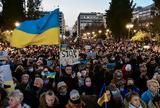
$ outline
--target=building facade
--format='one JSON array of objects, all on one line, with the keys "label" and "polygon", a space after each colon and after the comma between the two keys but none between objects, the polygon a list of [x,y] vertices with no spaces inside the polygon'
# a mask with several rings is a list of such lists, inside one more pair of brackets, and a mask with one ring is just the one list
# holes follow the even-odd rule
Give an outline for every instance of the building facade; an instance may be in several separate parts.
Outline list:
[{"label": "building facade", "polygon": [[[78,17],[77,21],[74,26],[74,29],[78,31],[77,32],[78,36],[82,36],[82,35],[81,31],[88,25],[96,24],[97,26],[100,25],[104,25],[104,21],[105,23],[104,18],[104,17],[103,13],[100,13],[92,12],[90,13],[80,13]],[[76,28],[77,26],[77,30]]]},{"label": "building facade", "polygon": [[63,12],[60,12],[60,31],[61,35],[65,35],[65,29],[66,31],[65,26],[65,21]]},{"label": "building facade", "polygon": [[139,7],[135,8],[133,12],[133,16],[132,21],[135,22],[139,23],[140,25],[140,22],[142,26],[145,26],[149,24],[150,22],[151,24],[151,21],[153,18],[157,13],[156,9],[154,4],[151,4],[151,5],[144,7]]}]

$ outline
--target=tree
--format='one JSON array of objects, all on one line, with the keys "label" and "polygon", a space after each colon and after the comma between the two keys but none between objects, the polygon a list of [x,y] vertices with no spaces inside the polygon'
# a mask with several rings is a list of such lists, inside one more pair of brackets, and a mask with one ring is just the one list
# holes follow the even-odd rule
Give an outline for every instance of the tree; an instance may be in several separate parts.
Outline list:
[{"label": "tree", "polygon": [[160,0],[152,0],[155,2],[155,6],[159,9],[157,10],[160,10]]},{"label": "tree", "polygon": [[65,34],[65,36],[68,36],[66,37],[70,36],[70,31],[66,31]]},{"label": "tree", "polygon": [[152,32],[156,34],[160,33],[160,15],[158,15],[154,17],[152,23],[153,23],[152,28]]},{"label": "tree", "polygon": [[40,14],[41,4],[42,0],[27,0],[27,19],[36,19],[40,17],[41,13]]},{"label": "tree", "polygon": [[2,13],[3,25],[3,29],[12,29],[14,28],[14,24],[16,21],[20,21],[24,20],[25,16],[24,2],[26,1],[22,0],[1,0],[3,6],[2,9]]},{"label": "tree", "polygon": [[112,0],[110,4],[110,6],[109,10],[106,11],[106,22],[108,27],[112,32],[113,37],[118,40],[120,40],[120,38],[125,38],[126,35],[127,37],[127,33],[126,24],[131,22],[132,14],[133,10],[135,6],[135,3],[133,6],[133,0],[129,1],[131,0]]},{"label": "tree", "polygon": [[152,32],[156,34],[159,34],[160,32],[160,0],[153,0],[155,3],[156,8],[159,12],[159,14],[155,15],[152,22],[153,23],[152,26]]}]

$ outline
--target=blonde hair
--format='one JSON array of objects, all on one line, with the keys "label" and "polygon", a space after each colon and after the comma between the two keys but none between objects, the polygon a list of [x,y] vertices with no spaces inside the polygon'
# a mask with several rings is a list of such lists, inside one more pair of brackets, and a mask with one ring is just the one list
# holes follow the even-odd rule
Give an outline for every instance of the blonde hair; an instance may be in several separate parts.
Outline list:
[{"label": "blonde hair", "polygon": [[37,82],[42,86],[43,86],[43,82],[42,78],[37,77],[36,79],[35,77],[34,84],[34,86],[36,82],[37,84]]},{"label": "blonde hair", "polygon": [[20,92],[20,90],[16,90],[12,92],[9,94],[9,97],[14,97],[20,102],[22,102],[24,97],[23,98],[23,94],[24,93]]},{"label": "blonde hair", "polygon": [[155,83],[159,86],[157,87],[160,87],[159,84],[159,82],[157,80],[153,79],[149,80],[147,82],[147,87],[149,88],[151,84],[151,83]]}]

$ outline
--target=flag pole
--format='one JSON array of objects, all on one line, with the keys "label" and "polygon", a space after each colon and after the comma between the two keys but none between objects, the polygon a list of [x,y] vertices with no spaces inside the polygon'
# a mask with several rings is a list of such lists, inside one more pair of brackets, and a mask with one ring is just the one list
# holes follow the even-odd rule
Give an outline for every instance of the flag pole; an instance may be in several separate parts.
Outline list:
[{"label": "flag pole", "polygon": [[[62,75],[62,71],[61,60],[60,62],[61,58],[60,60],[61,56],[60,57],[61,49],[61,44],[63,44],[63,35],[61,40],[61,32],[60,30],[60,35],[59,36],[60,40],[59,49],[59,62],[60,72],[59,77],[63,76]],[[60,22],[60,8],[59,10],[59,22]],[[59,3],[58,1],[57,8],[59,8]],[[60,23],[59,23],[59,27],[60,27]]]}]

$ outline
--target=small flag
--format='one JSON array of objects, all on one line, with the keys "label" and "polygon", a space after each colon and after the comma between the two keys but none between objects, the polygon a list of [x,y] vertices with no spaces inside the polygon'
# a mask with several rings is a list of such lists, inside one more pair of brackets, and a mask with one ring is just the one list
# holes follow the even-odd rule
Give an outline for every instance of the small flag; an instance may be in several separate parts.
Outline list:
[{"label": "small flag", "polygon": [[30,20],[22,22],[13,32],[13,34],[11,40],[11,46],[19,48],[21,48],[25,47],[29,45],[49,45],[60,44],[60,37],[59,39],[60,33],[59,15],[59,9],[56,9],[49,14],[39,19],[35,20]]},{"label": "small flag", "polygon": [[108,102],[110,100],[108,94],[110,94],[110,91],[108,90],[106,90],[106,85],[104,84],[101,90],[98,101],[97,102],[99,106],[100,106],[104,105],[102,104]]}]

